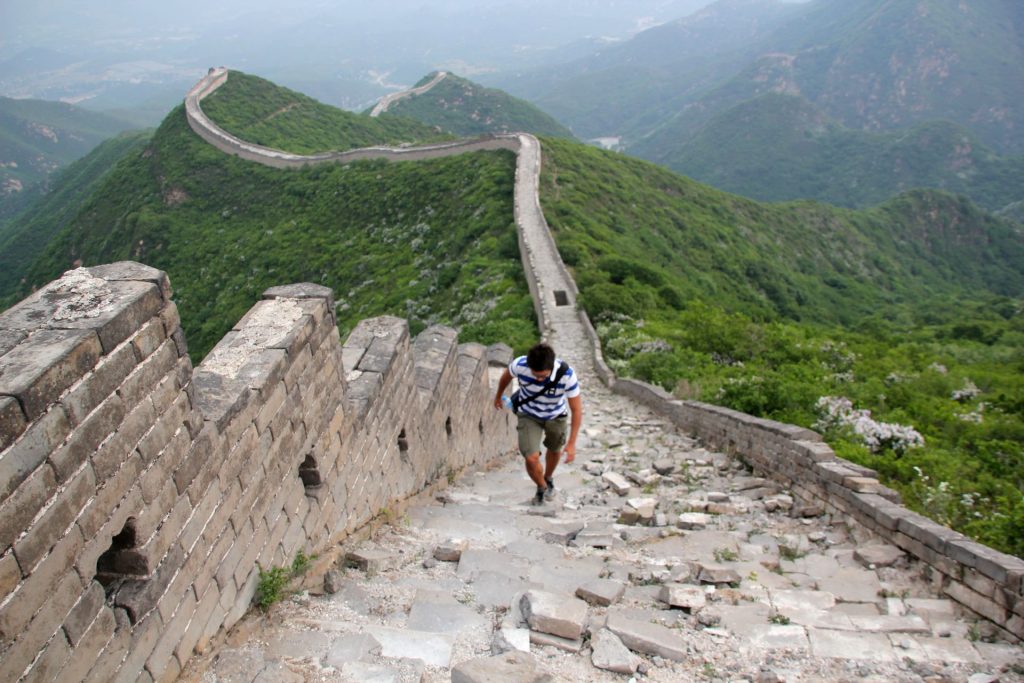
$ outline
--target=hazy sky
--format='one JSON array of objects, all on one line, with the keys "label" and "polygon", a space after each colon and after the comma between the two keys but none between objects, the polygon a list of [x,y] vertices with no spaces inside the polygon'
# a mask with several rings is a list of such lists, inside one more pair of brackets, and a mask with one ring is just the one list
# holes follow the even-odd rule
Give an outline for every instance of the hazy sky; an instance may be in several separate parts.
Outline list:
[{"label": "hazy sky", "polygon": [[[435,68],[449,68],[467,76],[569,60],[592,51],[601,39],[627,39],[645,28],[690,15],[714,0],[399,0],[289,0],[230,0],[226,2],[203,0],[0,0],[0,95],[84,102],[101,102],[105,94],[127,104],[146,88],[174,92],[213,64],[242,69],[294,86],[316,81],[319,95],[339,105],[356,107],[391,88],[410,84]],[[718,0],[733,5],[772,0]]]}]

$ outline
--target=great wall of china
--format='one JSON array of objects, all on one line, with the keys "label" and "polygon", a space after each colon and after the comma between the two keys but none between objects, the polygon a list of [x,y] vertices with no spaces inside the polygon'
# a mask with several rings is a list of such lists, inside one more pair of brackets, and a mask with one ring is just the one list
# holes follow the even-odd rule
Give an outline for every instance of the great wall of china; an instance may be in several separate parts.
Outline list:
[{"label": "great wall of china", "polygon": [[[468,467],[481,466],[510,451],[515,420],[490,408],[493,375],[510,356],[507,348],[459,344],[453,330],[434,326],[412,339],[405,321],[388,317],[363,321],[344,342],[337,336],[332,292],[316,285],[291,285],[270,289],[201,364],[193,368],[166,275],[141,264],[121,263],[71,271],[0,316],[0,680],[170,681],[250,608],[261,568],[287,565],[297,553],[323,553],[385,510]],[[557,253],[539,204],[540,143],[531,135],[513,135],[416,148],[376,148],[304,157],[251,145],[226,133],[203,115],[200,102],[228,78],[226,70],[213,70],[186,97],[187,122],[198,135],[226,153],[280,168],[371,159],[412,160],[504,148],[517,152],[515,202],[521,252],[541,330],[557,346],[578,344],[590,356],[572,359],[621,395],[640,401],[710,447],[738,457],[804,502],[902,549],[928,567],[934,589],[992,623],[1010,641],[1024,637],[1024,561],[992,550],[905,508],[871,471],[841,459],[812,431],[674,397],[641,382],[616,378],[601,360],[600,345],[585,314],[575,308],[576,286]]]}]

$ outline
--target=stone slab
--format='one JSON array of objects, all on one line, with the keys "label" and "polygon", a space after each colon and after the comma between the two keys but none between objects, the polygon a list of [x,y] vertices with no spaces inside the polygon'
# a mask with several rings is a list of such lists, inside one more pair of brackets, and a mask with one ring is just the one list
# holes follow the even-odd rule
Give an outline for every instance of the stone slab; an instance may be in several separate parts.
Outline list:
[{"label": "stone slab", "polygon": [[378,626],[369,626],[365,631],[380,643],[382,657],[419,659],[429,666],[449,668],[455,636],[451,635]]},{"label": "stone slab", "polygon": [[809,651],[810,647],[806,629],[798,624],[759,624],[750,631],[745,638],[746,644],[752,648],[760,651],[783,650],[789,650],[803,652]]},{"label": "stone slab", "polygon": [[347,662],[372,660],[372,656],[381,652],[381,644],[371,635],[364,633],[357,634],[347,634],[336,637],[330,644],[323,661],[327,665],[339,668]]},{"label": "stone slab", "polygon": [[894,662],[899,659],[892,647],[890,640],[886,635],[874,633],[861,633],[810,628],[808,632],[813,656],[852,660],[861,660],[879,662]]},{"label": "stone slab", "polygon": [[520,610],[532,630],[574,640],[580,638],[586,625],[588,607],[585,602],[576,598],[538,590],[530,590],[525,593],[520,603]]},{"label": "stone slab", "polygon": [[529,654],[518,651],[514,651],[491,657],[484,657],[462,662],[453,667],[451,673],[451,683],[494,683],[500,681],[504,683],[554,683],[555,679],[544,672],[536,658]]},{"label": "stone slab", "polygon": [[833,576],[818,580],[818,588],[824,591],[831,592],[838,601],[849,602],[873,602],[877,600],[881,585],[876,574],[872,571],[849,568],[841,568]]},{"label": "stone slab", "polygon": [[592,653],[591,658],[592,664],[597,668],[627,675],[633,675],[637,670],[641,660],[624,645],[619,637],[607,629],[601,629],[594,634],[591,640]]},{"label": "stone slab", "polygon": [[670,606],[688,610],[693,614],[704,608],[706,604],[706,593],[704,589],[698,586],[678,584],[665,584],[660,588],[659,599]]},{"label": "stone slab", "polygon": [[859,547],[854,551],[854,558],[864,566],[871,568],[892,566],[905,557],[905,553],[897,547],[886,544],[870,545]]},{"label": "stone slab", "polygon": [[633,620],[614,612],[608,615],[606,626],[609,630],[616,634],[629,649],[637,652],[659,656],[676,661],[686,661],[688,654],[686,641],[670,629],[655,624]]},{"label": "stone slab", "polygon": [[604,606],[612,605],[622,598],[625,591],[625,586],[622,582],[611,579],[593,579],[576,588],[575,595],[593,605]]}]

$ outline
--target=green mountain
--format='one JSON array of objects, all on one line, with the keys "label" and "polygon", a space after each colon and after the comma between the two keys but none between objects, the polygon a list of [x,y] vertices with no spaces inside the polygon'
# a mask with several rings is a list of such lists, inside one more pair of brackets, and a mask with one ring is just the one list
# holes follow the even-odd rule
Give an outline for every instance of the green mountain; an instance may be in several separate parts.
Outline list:
[{"label": "green mountain", "polygon": [[[603,342],[606,356],[618,372],[654,381],[687,398],[698,398],[811,427],[820,396],[845,396],[883,421],[914,425],[926,437],[927,449],[871,451],[845,431],[827,434],[840,453],[879,469],[917,508],[1010,552],[1024,553],[1024,315],[1024,237],[1012,226],[981,211],[967,200],[934,191],[913,191],[872,209],[854,211],[808,202],[766,205],[709,188],[658,166],[562,139],[545,137],[541,203]],[[220,153],[191,133],[181,106],[170,114],[141,151],[124,156],[86,199],[67,210],[69,218],[25,277],[20,295],[74,265],[133,258],[169,271],[193,356],[200,359],[271,284],[314,281],[335,289],[342,335],[360,318],[386,313],[408,317],[415,331],[434,321],[458,326],[464,339],[526,347],[537,337],[532,308],[519,259],[513,212],[514,157],[509,152],[487,152],[414,163],[361,162],[296,170],[273,170]],[[337,149],[392,139],[402,127],[428,138],[434,129],[396,117],[377,120],[328,108],[261,80],[235,73],[203,106],[213,119],[241,137],[291,151]],[[949,396],[969,381],[981,393],[962,402]],[[960,500],[974,495],[972,511],[984,510],[983,519],[965,515]]]},{"label": "green mountain", "polygon": [[[484,87],[449,73],[445,78],[427,92],[399,100],[389,108],[383,118],[394,115],[410,118],[434,126],[461,136],[477,136],[490,133],[528,132],[539,135],[573,138],[571,131],[533,105],[523,100],[512,97],[500,90]],[[426,85],[434,76],[429,75],[419,82],[416,87]]]},{"label": "green mountain", "polygon": [[895,132],[871,132],[846,128],[800,96],[771,92],[743,102],[716,115],[690,137],[677,125],[669,125],[630,148],[631,152],[723,190],[766,201],[808,198],[842,206],[863,207],[879,203],[902,191],[920,187],[930,187],[967,195],[979,205],[994,212],[1024,198],[1024,156],[1001,158],[965,129],[949,122],[928,122]]},{"label": "green mountain", "polygon": [[[747,98],[774,90],[800,94],[842,124],[855,129],[888,131],[931,120],[947,120],[965,127],[1000,154],[1021,154],[1024,144],[1019,134],[1024,120],[1024,11],[1016,0],[994,0],[976,3],[942,0],[923,3],[918,0],[813,0],[805,4],[789,4],[774,0],[721,0],[691,16],[644,32],[628,42],[574,62],[537,71],[496,77],[492,80],[514,94],[523,95],[586,137],[618,135],[635,142],[678,116],[692,116],[695,105],[707,118],[739,103],[736,98],[746,90]],[[724,87],[733,97],[707,99],[708,94]]]},{"label": "green mountain", "polygon": [[55,170],[83,156],[104,140],[130,127],[121,120],[62,103],[37,100],[22,100],[0,97],[0,215],[7,215],[11,210],[3,205],[11,203],[11,199],[35,184],[45,179]]},{"label": "green mountain", "polygon": [[[4,293],[11,293],[17,290],[28,269],[57,233],[73,220],[82,203],[99,188],[107,173],[124,157],[141,154],[151,134],[148,130],[124,133],[99,144],[93,151],[54,174],[45,190],[40,186],[26,192],[31,199],[19,213],[0,224],[0,305],[4,304]],[[15,303],[11,297],[5,305]]]},{"label": "green mountain", "polygon": [[[220,153],[191,132],[181,105],[170,113],[141,152],[124,156],[85,200],[65,207],[59,231],[28,272],[16,298],[74,266],[133,258],[169,272],[194,359],[201,359],[268,287],[285,282],[311,281],[332,287],[337,294],[339,323],[343,330],[363,318],[388,312],[409,318],[415,331],[437,321],[457,326],[467,338],[488,342],[502,340],[524,349],[536,335],[532,305],[519,260],[512,206],[514,159],[509,152],[491,152],[431,161],[402,163],[366,162],[293,170],[271,169]],[[433,128],[394,116],[381,121],[335,109],[257,78],[233,72],[225,85],[204,101],[204,111],[219,124],[244,139],[299,153],[437,137]],[[454,263],[446,255],[461,254]]]}]

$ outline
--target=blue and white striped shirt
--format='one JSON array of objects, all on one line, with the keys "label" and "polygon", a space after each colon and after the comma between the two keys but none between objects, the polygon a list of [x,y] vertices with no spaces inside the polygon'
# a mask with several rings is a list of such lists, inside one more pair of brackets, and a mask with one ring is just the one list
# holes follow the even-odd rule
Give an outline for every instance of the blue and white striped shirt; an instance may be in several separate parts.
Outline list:
[{"label": "blue and white striped shirt", "polygon": [[[521,407],[519,412],[542,420],[547,420],[558,417],[568,411],[567,398],[572,398],[580,395],[580,387],[573,368],[557,357],[551,375],[552,379],[561,365],[565,365],[567,369],[557,384],[552,386],[541,395]],[[512,361],[508,368],[509,372],[519,383],[520,396],[525,400],[541,391],[547,380],[537,379],[527,364],[526,356],[520,356]]]}]

